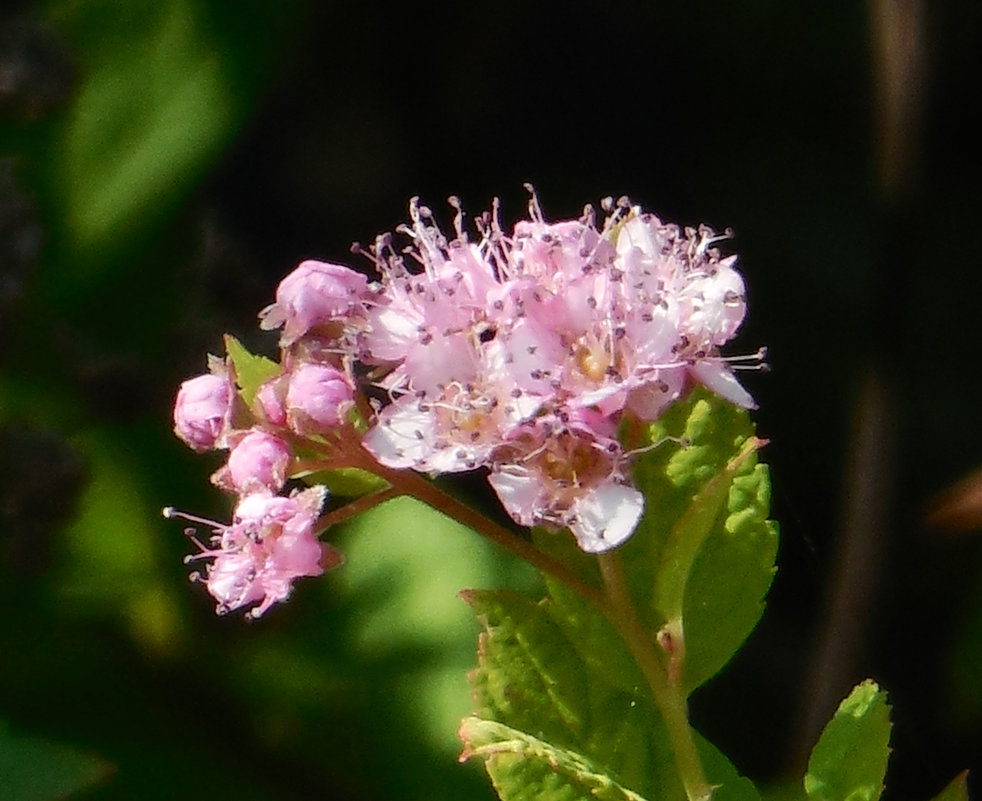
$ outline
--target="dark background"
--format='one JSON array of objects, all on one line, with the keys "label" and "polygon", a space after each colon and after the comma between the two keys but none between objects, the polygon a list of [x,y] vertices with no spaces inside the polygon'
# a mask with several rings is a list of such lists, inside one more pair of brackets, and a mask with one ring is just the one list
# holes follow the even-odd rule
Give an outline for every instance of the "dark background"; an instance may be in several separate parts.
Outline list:
[{"label": "dark background", "polygon": [[[170,407],[178,382],[202,371],[227,330],[261,351],[275,345],[254,324],[280,278],[304,257],[355,262],[347,247],[398,225],[413,194],[451,218],[443,199],[458,194],[473,215],[500,196],[505,224],[524,215],[529,180],[550,219],[576,216],[584,203],[623,193],[667,220],[732,228],[751,300],[749,318],[731,353],[769,346],[771,373],[747,376],[774,481],[774,515],[782,525],[780,569],[763,623],[728,671],[693,697],[694,722],[748,775],[764,784],[800,772],[800,755],[852,685],[871,675],[889,690],[895,718],[889,798],[928,798],[964,767],[982,767],[982,542],[977,505],[962,519],[929,514],[939,494],[982,463],[982,376],[977,349],[982,291],[975,235],[982,211],[976,123],[982,6],[963,0],[932,3],[698,2],[407,4],[168,0],[159,3],[63,2],[15,4],[0,13],[0,598],[0,717],[13,731],[93,752],[116,767],[115,777],[84,799],[491,797],[479,768],[455,765],[454,719],[468,710],[463,673],[473,661],[474,632],[455,588],[527,580],[504,556],[452,537],[424,544],[349,542],[349,565],[253,625],[212,617],[209,600],[186,582],[180,529],[156,518],[165,503],[225,518],[228,504],[206,481],[217,462],[188,454],[170,434]],[[908,44],[888,68],[878,47],[906,26]]]}]

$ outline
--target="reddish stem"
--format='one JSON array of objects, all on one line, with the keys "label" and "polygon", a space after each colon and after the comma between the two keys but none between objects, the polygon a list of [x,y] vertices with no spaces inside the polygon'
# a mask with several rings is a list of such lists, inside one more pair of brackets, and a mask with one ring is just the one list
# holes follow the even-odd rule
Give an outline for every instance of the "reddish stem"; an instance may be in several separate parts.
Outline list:
[{"label": "reddish stem", "polygon": [[598,589],[509,529],[467,506],[412,470],[390,468],[380,464],[363,448],[357,435],[352,431],[350,436],[339,436],[325,448],[330,448],[330,456],[322,460],[304,460],[295,466],[306,471],[325,469],[354,468],[362,469],[388,481],[391,486],[387,489],[358,499],[324,516],[320,521],[324,527],[335,524],[393,498],[404,495],[414,497],[500,546],[542,572],[551,576],[565,584],[601,611],[605,605],[604,595]]}]

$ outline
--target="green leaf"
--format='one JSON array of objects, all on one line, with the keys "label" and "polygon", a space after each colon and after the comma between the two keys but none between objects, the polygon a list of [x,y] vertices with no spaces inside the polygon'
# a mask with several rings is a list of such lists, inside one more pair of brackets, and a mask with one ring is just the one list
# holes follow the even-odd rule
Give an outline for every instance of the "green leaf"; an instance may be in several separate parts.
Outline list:
[{"label": "green leaf", "polygon": [[301,478],[310,485],[319,484],[326,486],[332,495],[348,498],[355,498],[385,489],[388,485],[388,482],[372,473],[358,468],[341,468],[339,469],[323,470],[307,473],[299,473],[294,477]]},{"label": "green leaf", "polygon": [[[562,626],[564,615],[552,598],[538,603],[515,592],[468,591],[464,595],[485,627],[480,639],[478,667],[470,676],[479,716],[465,720],[460,732],[465,745],[463,758],[481,757],[503,801],[580,798],[684,800],[685,794],[679,782],[667,733],[641,676],[628,690],[620,685],[623,675],[612,682],[607,660],[627,660],[625,645],[599,628]],[[718,786],[716,801],[756,801],[760,798],[752,784],[739,776],[725,757],[703,740],[699,745],[709,781]],[[591,631],[602,635],[593,640]]]},{"label": "green leaf", "polygon": [[634,476],[646,499],[646,509],[637,531],[622,551],[635,602],[654,632],[671,622],[668,630],[677,635],[684,633],[685,658],[683,682],[688,693],[721,670],[754,629],[763,612],[765,598],[773,580],[778,541],[777,525],[769,520],[770,490],[768,468],[757,463],[755,429],[746,412],[704,391],[696,391],[686,402],[673,405],[649,430],[649,439],[661,445],[638,459]]},{"label": "green leaf", "polygon": [[[750,634],[763,614],[764,600],[774,577],[778,540],[778,526],[768,519],[770,500],[769,473],[752,451],[758,443],[748,413],[704,391],[696,391],[684,402],[673,405],[649,430],[646,441],[661,444],[636,460],[635,480],[646,496],[646,510],[633,537],[619,549],[635,603],[653,637],[678,610],[680,596],[686,651],[683,684],[689,693],[721,670]],[[575,645],[602,637],[607,643],[618,639],[612,628],[581,599],[558,582],[545,579],[556,608],[555,618]],[[579,550],[568,532],[533,531],[534,543],[594,586],[600,583],[595,558]],[[602,659],[611,681],[626,689],[640,681],[631,657],[607,646],[598,652],[581,654],[586,661]]]},{"label": "green leaf", "polygon": [[967,785],[968,771],[966,770],[961,773],[952,780],[932,801],[969,801]]},{"label": "green leaf", "polygon": [[475,756],[485,758],[488,772],[497,791],[502,798],[515,799],[532,798],[544,801],[594,797],[608,801],[645,801],[644,797],[619,784],[587,758],[571,750],[559,748],[525,733],[496,722],[470,717],[464,720],[460,730],[461,738],[468,744],[462,760]]},{"label": "green leaf", "polygon": [[815,801],[877,801],[882,792],[889,753],[890,721],[886,694],[870,679],[855,688],[841,704],[830,722],[824,730],[809,759],[808,770],[804,778],[804,786],[809,798]]},{"label": "green leaf", "polygon": [[[484,626],[477,670],[470,675],[480,718],[468,719],[461,731],[467,756],[482,756],[502,799],[631,798],[684,799],[668,737],[646,682],[618,633],[598,611],[562,584],[546,576],[549,597],[538,604],[514,593],[465,593]],[[638,459],[634,476],[646,496],[646,511],[635,535],[620,550],[631,594],[653,639],[670,617],[685,622],[685,688],[690,691],[724,666],[755,626],[773,576],[777,544],[777,527],[769,520],[769,473],[756,459],[757,439],[747,413],[703,392],[696,392],[686,402],[675,405],[647,434],[647,442],[660,444]],[[722,753],[695,735],[708,781],[717,786],[714,801],[760,799],[755,786],[740,776]],[[595,557],[579,551],[568,532],[533,531],[534,543],[595,587],[601,584]],[[628,442],[628,447],[642,447],[644,442]]]},{"label": "green leaf", "polygon": [[41,739],[12,735],[5,726],[0,725],[0,784],[5,801],[59,801],[105,780],[112,774],[113,768],[99,758],[56,743]]},{"label": "green leaf", "polygon": [[686,586],[696,557],[715,525],[728,495],[733,479],[732,471],[725,469],[710,480],[692,500],[687,510],[675,524],[662,552],[661,563],[655,571],[653,598],[654,608],[666,622],[682,618]]},{"label": "green leaf", "polygon": [[[550,616],[563,631],[573,649],[584,663],[591,668],[602,672],[611,684],[626,692],[634,692],[636,688],[645,684],[644,678],[620,636],[606,618],[568,586],[546,575],[544,577],[550,600]],[[569,531],[550,531],[543,529],[533,529],[532,534],[535,545],[578,575],[588,584],[600,587],[601,581],[596,557],[580,550]]]},{"label": "green leaf", "polygon": [[[187,0],[169,0],[163,3],[130,8],[116,16],[102,15],[97,50],[92,36],[79,35],[86,69],[53,164],[65,196],[67,226],[78,246],[89,252],[113,245],[114,238],[160,213],[162,195],[182,195],[238,127],[244,111],[215,42],[195,5]],[[85,9],[93,3],[62,7],[65,26],[93,24]]]},{"label": "green leaf", "polygon": [[427,740],[447,758],[458,750],[454,734],[461,718],[473,709],[464,673],[473,665],[473,641],[478,628],[468,608],[458,597],[460,587],[487,581],[501,585],[528,587],[537,586],[535,571],[523,562],[502,558],[502,551],[461,524],[411,497],[401,496],[374,507],[328,531],[326,536],[344,552],[347,563],[332,576],[331,598],[344,600],[352,627],[345,641],[358,658],[382,671],[381,685],[369,691],[381,698],[393,693],[395,703],[413,709],[418,738]]},{"label": "green leaf", "polygon": [[770,494],[769,472],[766,465],[756,464],[751,473],[735,477],[730,488],[725,518],[706,540],[695,561],[687,583],[683,610],[686,650],[684,683],[688,693],[719,672],[739,649],[758,623],[764,611],[766,595],[773,580],[778,544],[778,524],[767,519]]},{"label": "green leaf", "polygon": [[163,556],[165,529],[157,504],[141,483],[138,467],[147,439],[143,424],[123,424],[79,431],[70,440],[86,461],[90,479],[80,499],[78,513],[59,538],[61,544],[54,572],[56,579],[56,596],[63,605],[79,614],[106,614],[123,618],[134,639],[141,647],[158,652],[167,652],[176,647],[182,634],[180,607],[181,590],[171,582]]},{"label": "green leaf", "polygon": [[260,355],[254,355],[233,336],[226,334],[224,340],[227,354],[233,365],[236,381],[240,389],[240,394],[247,407],[251,407],[259,388],[263,383],[279,374],[280,370],[280,365],[268,358]]},{"label": "green leaf", "polygon": [[555,742],[578,742],[588,718],[588,710],[584,707],[586,684],[584,675],[569,658],[569,643],[562,631],[534,601],[517,593],[473,591],[461,592],[486,629],[479,642],[479,669],[472,674],[471,680],[478,713],[490,719],[507,719],[515,726]]}]

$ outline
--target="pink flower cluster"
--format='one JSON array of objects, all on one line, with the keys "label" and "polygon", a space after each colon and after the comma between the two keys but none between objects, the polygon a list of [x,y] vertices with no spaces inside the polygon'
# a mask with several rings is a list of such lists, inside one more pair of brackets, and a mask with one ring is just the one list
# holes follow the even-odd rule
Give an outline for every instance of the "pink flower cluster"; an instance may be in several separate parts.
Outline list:
[{"label": "pink flower cluster", "polygon": [[[327,493],[324,487],[318,485],[286,497],[279,494],[296,463],[286,430],[273,430],[243,408],[228,365],[211,358],[211,372],[182,383],[174,408],[175,433],[194,450],[228,449],[227,463],[211,477],[217,486],[239,495],[231,525],[225,526],[165,508],[165,517],[181,517],[211,526],[214,531],[208,546],[195,539],[193,527],[187,531],[200,550],[187,560],[212,559],[204,577],[193,573],[192,580],[204,580],[220,614],[253,605],[247,615],[259,618],[272,604],[288,598],[295,578],[319,575],[342,561],[340,554],[330,545],[318,541],[316,525]],[[276,408],[285,408],[284,414],[299,415],[309,406],[317,410],[323,406],[322,393],[308,387],[302,370],[297,389],[288,381],[285,400]],[[247,428],[235,428],[239,420],[255,423]],[[330,424],[337,424],[338,407]]]},{"label": "pink flower cluster", "polygon": [[[274,303],[259,313],[263,329],[281,329],[282,372],[259,388],[246,432],[234,427],[236,393],[224,365],[183,385],[175,411],[175,431],[194,449],[230,447],[229,463],[215,477],[216,483],[243,496],[236,514],[251,522],[253,505],[290,501],[277,496],[293,461],[287,441],[319,441],[344,429],[384,468],[435,474],[483,469],[507,512],[520,525],[568,528],[585,552],[604,552],[630,537],[643,511],[643,496],[631,482],[629,453],[616,437],[624,417],[650,422],[696,382],[736,404],[753,408],[753,400],[733,376],[736,359],[720,356],[720,348],[736,334],[746,311],[744,284],[732,257],[721,254],[716,244],[724,238],[707,227],[681,229],[622,201],[605,201],[600,225],[589,206],[580,219],[546,223],[532,194],[529,218],[505,233],[494,210],[477,218],[475,242],[465,233],[460,205],[453,197],[455,237],[446,238],[425,206],[410,202],[410,223],[397,231],[407,240],[400,248],[392,235],[382,235],[370,248],[352,247],[372,261],[380,276],[376,282],[346,266],[306,260],[280,283]],[[284,544],[267,546],[268,530],[252,522],[248,536],[234,523],[202,555],[216,558],[208,573],[208,587],[226,609],[260,600],[257,615],[284,594],[284,577],[316,574],[325,560],[281,559]],[[296,514],[316,515],[313,502],[294,500]],[[353,407],[360,409],[363,435],[350,423]]]},{"label": "pink flower cluster", "polygon": [[490,483],[513,519],[520,524],[569,527],[583,551],[602,552],[622,543],[633,531],[644,507],[641,493],[631,484],[628,459],[615,434],[625,413],[650,422],[694,380],[747,408],[754,402],[736,380],[718,348],[733,337],[745,314],[744,286],[733,256],[723,257],[713,245],[721,238],[708,228],[682,230],[627,204],[606,204],[607,216],[599,230],[589,207],[579,220],[545,223],[533,194],[529,217],[506,236],[493,213],[478,219],[479,242],[471,242],[463,230],[458,203],[454,239],[446,240],[427,209],[411,203],[411,225],[402,230],[412,242],[407,251],[396,251],[388,238],[380,238],[370,253],[383,277],[344,324],[355,332],[359,360],[390,369],[382,384],[391,400],[364,439],[367,448],[384,464],[436,473],[488,468]]}]

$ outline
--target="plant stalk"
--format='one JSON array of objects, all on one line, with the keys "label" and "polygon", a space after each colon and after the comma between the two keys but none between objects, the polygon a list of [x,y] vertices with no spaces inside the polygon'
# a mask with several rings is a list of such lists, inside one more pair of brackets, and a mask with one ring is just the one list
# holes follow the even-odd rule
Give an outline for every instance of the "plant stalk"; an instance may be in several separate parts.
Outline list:
[{"label": "plant stalk", "polygon": [[679,776],[689,801],[710,801],[714,788],[706,779],[688,717],[687,699],[681,681],[681,670],[670,670],[656,648],[654,638],[641,621],[630,595],[619,554],[613,551],[597,555],[605,589],[605,614],[627,645],[647,680],[657,707],[665,723]]},{"label": "plant stalk", "polygon": [[[412,496],[467,527],[545,573],[564,583],[602,612],[606,601],[601,591],[512,531],[490,519],[445,492],[413,470],[389,468],[379,463],[358,443],[343,442],[325,461],[308,461],[303,464],[305,470],[332,469],[343,467],[355,467],[368,471],[390,483],[390,488],[357,500],[326,516],[324,522],[330,525],[395,497],[405,495]],[[351,514],[343,514],[349,505],[355,507]]]}]

